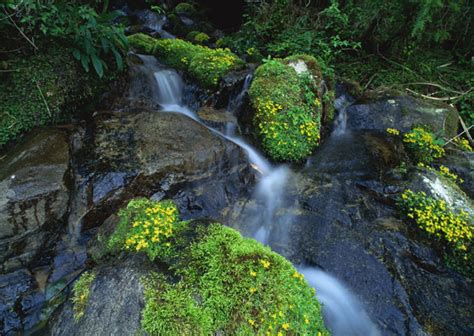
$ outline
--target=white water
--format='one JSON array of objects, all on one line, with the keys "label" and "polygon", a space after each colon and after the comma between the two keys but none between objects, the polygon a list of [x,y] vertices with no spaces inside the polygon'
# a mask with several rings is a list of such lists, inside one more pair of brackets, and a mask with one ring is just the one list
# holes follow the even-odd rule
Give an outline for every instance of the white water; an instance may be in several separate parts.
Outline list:
[{"label": "white water", "polygon": [[362,305],[354,295],[337,279],[324,271],[314,268],[299,268],[299,270],[311,286],[316,289],[316,295],[323,308],[323,312],[326,326],[330,329],[333,336],[379,336],[380,333],[367,315]]},{"label": "white water", "polygon": [[[283,208],[293,210],[284,197],[287,192],[287,185],[292,171],[284,165],[274,167],[255,149],[242,139],[235,136],[233,128],[228,127],[225,134],[208,127],[200,121],[195,112],[183,104],[183,83],[179,75],[174,70],[154,68],[153,72],[154,84],[156,88],[153,100],[162,106],[162,110],[166,112],[178,112],[198,122],[213,132],[235,143],[247,152],[250,164],[261,173],[254,195],[255,201],[263,205],[263,211],[254,212],[251,221],[255,231],[252,237],[265,244],[276,242],[283,245],[288,237],[288,229],[292,223],[293,216],[277,216],[278,210]],[[327,273],[313,268],[303,268],[299,270],[304,274],[308,281],[317,291],[317,297],[323,305],[323,311],[327,325],[335,336],[378,336],[379,332],[370,320],[359,302],[342,283]],[[252,78],[248,76],[244,82],[241,92],[229,103],[228,108],[232,113],[238,113]],[[334,132],[335,136],[346,133],[346,120],[345,109],[348,104],[346,100],[342,100],[335,106],[340,108],[337,127]],[[276,237],[272,234],[274,229],[280,232]]]},{"label": "white water", "polygon": [[335,123],[335,127],[332,133],[333,136],[340,136],[347,133],[347,108],[350,104],[350,102],[346,95],[342,94],[344,95],[339,96],[334,102],[334,106],[338,113]]}]

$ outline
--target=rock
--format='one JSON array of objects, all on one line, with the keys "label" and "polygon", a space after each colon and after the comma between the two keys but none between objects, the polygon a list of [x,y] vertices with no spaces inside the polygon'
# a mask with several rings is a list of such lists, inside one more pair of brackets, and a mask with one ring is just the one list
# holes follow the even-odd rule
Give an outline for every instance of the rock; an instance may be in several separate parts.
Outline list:
[{"label": "rock", "polygon": [[439,160],[442,164],[449,168],[450,170],[464,180],[464,181],[460,186],[463,191],[472,199],[474,198],[474,152],[470,152],[453,149],[445,147],[445,153],[444,157]]},{"label": "rock", "polygon": [[424,125],[428,127],[440,137],[452,138],[457,134],[458,114],[456,110],[448,106],[438,107],[428,105],[425,103],[409,96],[399,96],[397,97],[380,99],[376,101],[363,104],[356,104],[347,108],[348,120],[347,119],[348,127],[355,130],[368,129],[385,132],[387,128],[396,128],[405,133],[415,126]]},{"label": "rock", "polygon": [[[238,146],[220,137],[195,121],[177,113],[149,111],[144,110],[113,117],[102,116],[97,119],[93,136],[92,153],[90,148],[86,150],[80,166],[86,168],[87,181],[83,191],[86,195],[81,198],[87,200],[86,209],[90,209],[82,218],[86,229],[95,226],[113,213],[126,201],[134,197],[159,194],[163,197],[172,198],[179,194],[181,199],[191,190],[200,184],[217,180],[221,185],[235,185],[234,191],[227,187],[224,199],[229,202],[240,193],[245,192],[249,170],[245,155]],[[186,214],[187,208],[182,209]],[[189,204],[183,203],[183,207]]]},{"label": "rock", "polygon": [[219,131],[225,133],[227,125],[237,128],[238,124],[237,118],[230,112],[222,109],[220,110],[215,109],[209,106],[203,106],[197,113],[199,117],[206,125]]},{"label": "rock", "polygon": [[84,316],[76,322],[73,316],[73,305],[70,299],[65,303],[60,311],[49,323],[49,335],[134,335],[138,334],[141,328],[140,324],[141,314],[144,305],[143,288],[140,278],[148,274],[147,263],[146,259],[135,258],[110,266],[103,266],[95,269],[96,276],[90,288],[90,293]]},{"label": "rock", "polygon": [[70,161],[68,138],[65,133],[56,129],[49,128],[36,131],[28,137],[20,144],[8,152],[0,167],[0,259],[3,272],[10,271],[28,263],[42,248],[45,242],[51,241],[58,231],[65,227],[65,216],[68,210],[69,193],[68,188],[69,170],[69,159]]}]

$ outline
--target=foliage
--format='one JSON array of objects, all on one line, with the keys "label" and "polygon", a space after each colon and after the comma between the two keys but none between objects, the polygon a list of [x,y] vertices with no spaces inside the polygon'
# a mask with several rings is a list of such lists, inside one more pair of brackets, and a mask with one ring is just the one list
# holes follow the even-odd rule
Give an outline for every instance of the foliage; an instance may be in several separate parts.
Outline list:
[{"label": "foliage", "polygon": [[107,247],[109,251],[118,250],[123,250],[137,252],[141,251],[145,252],[152,261],[159,256],[167,255],[171,253],[172,249],[171,239],[174,235],[176,229],[183,225],[179,220],[178,210],[172,201],[167,200],[158,202],[140,198],[130,201],[126,207],[119,211],[120,221],[115,231],[108,240]]},{"label": "foliage", "polygon": [[251,102],[255,110],[254,124],[258,131],[264,149],[274,160],[286,160],[297,161],[302,159],[311,153],[319,142],[319,132],[321,117],[322,105],[317,86],[311,74],[306,72],[299,75],[292,67],[287,65],[281,60],[271,60],[257,68],[254,78],[249,91]]},{"label": "foliage", "polygon": [[231,36],[224,38],[224,43],[242,55],[251,47],[263,55],[271,55],[275,57],[284,57],[294,54],[309,54],[316,55],[321,63],[330,64],[337,55],[347,49],[354,50],[361,46],[358,42],[351,40],[347,32],[350,32],[349,21],[347,15],[340,11],[338,2],[333,0],[327,8],[310,7],[302,5],[290,0],[274,0],[261,2],[247,6],[248,10],[244,18],[244,24],[238,32]]},{"label": "foliage", "polygon": [[416,127],[409,132],[404,134],[403,139],[404,144],[415,161],[419,163],[429,164],[435,159],[442,157],[444,154],[444,150],[442,146],[442,141],[435,139],[433,135],[420,127]]},{"label": "foliage", "polygon": [[450,209],[444,200],[437,200],[428,196],[423,192],[416,193],[408,189],[403,193],[398,201],[399,206],[404,215],[415,222],[420,229],[429,235],[444,243],[448,249],[452,251],[458,260],[456,263],[464,265],[464,271],[468,272],[472,272],[474,257],[474,246],[473,242],[474,228],[472,220],[466,212]]},{"label": "foliage", "polygon": [[208,42],[210,38],[208,35],[202,32],[201,32],[197,34],[196,35],[194,38],[194,42],[198,43],[199,44],[204,44]]},{"label": "foliage", "polygon": [[130,44],[135,48],[141,51],[154,54],[163,62],[169,66],[181,70],[186,71],[203,86],[209,88],[216,87],[220,79],[229,72],[237,69],[243,65],[243,61],[227,49],[211,49],[207,47],[196,45],[180,39],[155,39],[143,34],[136,34],[128,37]]},{"label": "foliage", "polygon": [[146,302],[142,320],[143,329],[150,335],[214,334],[220,332],[231,335],[254,334],[263,334],[328,335],[322,321],[320,308],[313,291],[303,278],[287,260],[252,239],[242,238],[240,234],[234,230],[218,224],[211,224],[207,226],[200,225],[195,228],[196,236],[191,244],[181,250],[178,264],[173,268],[180,281],[171,283],[164,278],[156,275],[147,281]]},{"label": "foliage", "polygon": [[127,50],[127,42],[122,27],[113,24],[114,20],[122,14],[116,11],[112,12],[106,12],[106,4],[100,14],[93,6],[73,1],[54,1],[48,0],[40,1],[28,0],[24,1],[10,0],[0,5],[0,25],[8,25],[17,28],[16,33],[32,44],[35,37],[54,40],[68,46],[72,54],[82,65],[88,73],[91,64],[99,77],[102,77],[107,66],[107,59],[112,55],[119,70],[123,68],[122,54]]},{"label": "foliage", "polygon": [[84,316],[90,293],[90,288],[93,281],[95,280],[96,274],[92,272],[84,272],[78,280],[74,284],[72,301],[74,305],[74,319],[77,321],[81,319]]},{"label": "foliage", "polygon": [[101,87],[101,83],[89,75],[83,73],[70,54],[64,47],[53,45],[47,52],[25,58],[21,58],[8,62],[8,67],[14,71],[1,74],[0,91],[0,103],[1,107],[0,124],[0,147],[20,134],[35,127],[60,122],[68,121],[73,112],[82,104],[93,99]]}]

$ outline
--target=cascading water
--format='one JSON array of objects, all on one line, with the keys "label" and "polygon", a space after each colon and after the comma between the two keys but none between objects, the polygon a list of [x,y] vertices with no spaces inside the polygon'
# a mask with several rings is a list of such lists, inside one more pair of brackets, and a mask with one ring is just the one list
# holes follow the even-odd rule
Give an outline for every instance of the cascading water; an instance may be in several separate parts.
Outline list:
[{"label": "cascading water", "polygon": [[340,136],[346,134],[347,130],[347,107],[352,103],[351,98],[344,94],[337,98],[334,102],[334,106],[338,113],[335,123],[335,127],[332,135],[336,136]]},{"label": "cascading water", "polygon": [[298,269],[305,277],[309,284],[316,289],[317,296],[323,307],[323,313],[327,327],[331,330],[332,335],[337,336],[379,336],[380,333],[367,315],[361,304],[357,299],[339,280],[325,272],[315,268],[307,267]]},{"label": "cascading water", "polygon": [[[162,107],[162,111],[181,113],[195,120],[213,132],[235,143],[247,152],[250,162],[261,174],[253,196],[256,202],[263,206],[263,211],[258,210],[250,213],[253,230],[253,237],[263,243],[272,245],[276,243],[281,245],[286,243],[288,229],[292,223],[292,216],[277,216],[278,210],[284,208],[292,210],[298,206],[289,204],[284,196],[287,192],[288,182],[292,173],[290,169],[283,165],[274,167],[256,150],[242,139],[235,136],[233,128],[227,126],[226,135],[209,127],[200,121],[195,112],[183,104],[182,94],[183,90],[183,83],[180,76],[173,70],[166,69],[153,65],[147,70],[152,72],[153,81],[151,85],[156,88],[151,90],[153,96],[152,100]],[[378,336],[379,332],[370,320],[357,299],[336,279],[323,271],[312,268],[303,268],[299,270],[305,275],[309,282],[317,291],[318,298],[323,305],[323,312],[328,326],[335,336]],[[344,109],[350,104],[348,98],[342,98],[334,104],[339,111],[338,121],[333,136],[345,134],[347,117]],[[231,113],[237,114],[243,103],[244,97],[252,79],[250,75],[245,78],[241,91],[229,102],[228,109]],[[279,234],[273,234],[274,228]]]}]

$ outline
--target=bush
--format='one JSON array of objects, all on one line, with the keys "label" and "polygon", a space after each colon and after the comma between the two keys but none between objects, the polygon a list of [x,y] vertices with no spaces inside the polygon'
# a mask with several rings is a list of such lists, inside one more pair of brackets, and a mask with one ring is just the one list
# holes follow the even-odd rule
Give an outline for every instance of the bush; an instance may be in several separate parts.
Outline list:
[{"label": "bush", "polygon": [[172,201],[155,202],[147,199],[136,199],[129,202],[127,206],[119,211],[120,221],[115,231],[111,236],[106,247],[109,251],[122,250],[137,252],[144,251],[152,261],[159,256],[169,255],[174,250],[171,241],[175,234],[175,230],[179,229],[184,223],[179,221],[179,215],[178,210]]},{"label": "bush", "polygon": [[[128,47],[123,27],[112,24],[122,14],[118,11],[108,12],[106,4],[100,13],[93,6],[73,1],[24,1],[10,0],[4,4],[0,4],[0,28],[5,25],[12,30],[12,34],[23,41],[25,45],[31,44],[37,50],[37,46],[32,42],[36,37],[46,39],[54,39],[58,42],[65,42],[73,56],[81,63],[84,69],[88,72],[91,65],[99,77],[103,77],[107,64],[106,59],[110,56],[114,58],[118,69],[123,69],[122,55]],[[17,32],[21,30],[21,35]]]},{"label": "bush", "polygon": [[20,134],[39,126],[68,121],[75,110],[81,105],[92,99],[99,91],[101,84],[97,79],[84,73],[74,61],[68,50],[55,44],[45,53],[25,58],[20,58],[8,63],[8,67],[14,71],[0,75],[0,103],[2,107],[0,122],[0,147]]},{"label": "bush", "polygon": [[446,247],[455,257],[457,265],[461,266],[461,271],[472,275],[474,270],[474,246],[473,241],[474,229],[472,220],[466,212],[450,209],[444,200],[437,200],[428,196],[423,192],[416,193],[410,190],[405,190],[398,201],[398,204],[404,215],[415,222],[420,230],[442,242]]},{"label": "bush", "polygon": [[210,37],[206,34],[202,32],[201,32],[197,34],[196,35],[194,38],[194,42],[198,43],[199,44],[203,44],[207,43],[210,39]]},{"label": "bush", "polygon": [[90,287],[96,276],[95,273],[85,272],[81,276],[75,283],[73,289],[73,294],[72,301],[74,305],[73,312],[74,310],[74,319],[77,321],[81,319],[84,315],[90,293]]},{"label": "bush", "polygon": [[263,149],[275,160],[282,160],[299,161],[311,153],[319,142],[319,131],[321,119],[322,105],[317,86],[314,78],[321,77],[321,70],[313,63],[314,70],[310,73],[306,72],[299,74],[287,63],[293,59],[285,60],[271,60],[257,68],[254,79],[249,90],[250,99],[255,110],[254,123],[261,141]]},{"label": "bush", "polygon": [[413,129],[407,133],[403,135],[403,141],[406,147],[413,158],[417,163],[429,164],[434,160],[443,156],[444,154],[444,150],[441,146],[442,142],[443,141],[435,139],[433,135],[427,131],[420,127],[418,127]]},{"label": "bush", "polygon": [[173,267],[175,277],[179,276],[179,281],[171,283],[165,277],[156,275],[144,280],[146,287],[146,303],[143,313],[142,326],[149,335],[175,335],[190,334],[209,335],[219,333],[231,335],[269,334],[319,335],[328,335],[322,320],[320,308],[313,291],[304,279],[287,260],[252,239],[242,238],[240,234],[234,230],[218,224],[211,224],[206,227],[199,225],[194,230],[195,237],[192,243],[183,249],[180,253],[179,263]]},{"label": "bush", "polygon": [[171,67],[187,72],[203,86],[208,88],[212,88],[217,86],[221,78],[229,72],[237,69],[243,65],[243,61],[227,49],[212,49],[198,45],[179,39],[155,39],[143,34],[136,34],[129,37],[129,43],[137,49],[144,52],[154,54],[161,61]]},{"label": "bush", "polygon": [[177,4],[175,8],[174,7],[174,12],[181,15],[192,15],[196,13],[196,9],[192,4],[184,2]]}]

